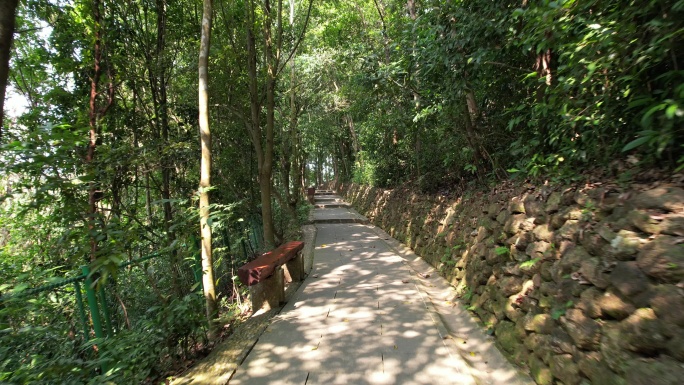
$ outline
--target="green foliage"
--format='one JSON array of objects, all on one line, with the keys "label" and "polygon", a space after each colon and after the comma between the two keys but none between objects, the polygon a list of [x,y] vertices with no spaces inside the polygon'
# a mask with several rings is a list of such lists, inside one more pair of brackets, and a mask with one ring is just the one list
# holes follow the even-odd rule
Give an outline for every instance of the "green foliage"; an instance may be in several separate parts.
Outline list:
[{"label": "green foliage", "polygon": [[519,265],[521,269],[528,269],[533,268],[536,264],[540,262],[541,259],[537,257],[527,261],[521,262]]},{"label": "green foliage", "polygon": [[[353,117],[358,145],[351,136],[337,136],[338,146],[356,148],[349,156],[354,167],[353,181],[387,188],[411,181],[424,191],[435,192],[477,178],[483,182],[487,176],[506,177],[504,170],[512,170],[521,175],[571,180],[582,169],[598,167],[608,169],[611,162],[629,157],[647,165],[665,166],[673,170],[683,167],[684,87],[681,68],[684,8],[661,0],[642,4],[627,0],[583,1],[572,0],[529,2],[522,9],[519,1],[486,2],[471,0],[444,2],[431,0],[417,3],[417,19],[408,18],[404,2],[388,2],[384,20],[379,20],[376,10],[359,5],[358,11],[366,16],[365,24],[356,17],[337,15],[334,29],[323,23],[322,37],[343,31],[358,44],[327,45],[331,40],[314,38],[316,50],[331,50],[336,74],[328,77],[334,107],[320,113]],[[385,24],[383,32],[370,26]]]},{"label": "green foliage", "polygon": [[510,249],[508,247],[502,246],[497,246],[494,251],[495,251],[496,255],[500,255],[499,256],[503,255],[507,255],[510,253]]},{"label": "green foliage", "polygon": [[551,315],[554,320],[558,320],[561,317],[565,315],[567,310],[571,308],[574,304],[574,302],[570,300],[561,306],[556,308],[552,310]]}]

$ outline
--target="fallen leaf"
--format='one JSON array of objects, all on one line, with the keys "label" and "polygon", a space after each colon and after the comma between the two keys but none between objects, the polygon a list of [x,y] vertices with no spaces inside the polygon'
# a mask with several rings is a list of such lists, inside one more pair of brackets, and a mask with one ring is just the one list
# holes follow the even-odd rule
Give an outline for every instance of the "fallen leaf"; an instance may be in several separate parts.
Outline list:
[{"label": "fallen leaf", "polygon": [[471,351],[469,354],[471,354],[469,355],[473,357],[477,354],[476,353]]},{"label": "fallen leaf", "polygon": [[402,283],[406,284],[409,283],[409,280],[402,280]]},{"label": "fallen leaf", "polygon": [[397,345],[394,345],[394,349],[397,350],[398,349]]}]

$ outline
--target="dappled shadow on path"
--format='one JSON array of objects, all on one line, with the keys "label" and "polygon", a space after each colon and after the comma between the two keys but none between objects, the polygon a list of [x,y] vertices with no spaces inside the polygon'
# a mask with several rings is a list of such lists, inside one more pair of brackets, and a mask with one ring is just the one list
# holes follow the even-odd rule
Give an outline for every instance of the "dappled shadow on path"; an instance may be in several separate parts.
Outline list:
[{"label": "dappled shadow on path", "polygon": [[231,380],[231,384],[475,384],[468,367],[461,358],[453,355],[444,342],[445,337],[412,281],[410,271],[401,258],[364,225],[321,225],[318,235],[314,269],[310,278],[261,337],[258,343]]}]

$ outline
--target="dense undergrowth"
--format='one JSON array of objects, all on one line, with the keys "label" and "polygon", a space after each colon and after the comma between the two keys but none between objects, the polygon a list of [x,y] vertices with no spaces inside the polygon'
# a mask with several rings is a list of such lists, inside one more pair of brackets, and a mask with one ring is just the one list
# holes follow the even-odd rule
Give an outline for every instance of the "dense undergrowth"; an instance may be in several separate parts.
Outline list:
[{"label": "dense undergrowth", "polygon": [[[0,382],[18,384],[47,384],[158,383],[170,375],[177,374],[208,353],[215,345],[232,332],[233,328],[249,310],[245,289],[236,282],[236,269],[264,250],[257,222],[251,224],[239,218],[215,222],[215,265],[220,313],[221,334],[209,338],[200,280],[201,268],[198,264],[198,248],[192,236],[172,250],[163,250],[158,256],[118,268],[110,266],[93,277],[101,277],[94,287],[103,289],[104,299],[100,298],[100,317],[104,319],[104,305],[108,308],[111,318],[110,335],[100,339],[94,334],[92,318],[84,291],[82,301],[86,314],[86,326],[82,322],[74,286],[68,285],[31,294],[25,294],[33,288],[53,284],[78,275],[76,261],[46,259],[44,253],[69,256],[69,251],[77,244],[60,239],[60,229],[30,222],[46,220],[31,211],[16,215],[23,207],[7,201],[2,205],[3,235],[0,256],[0,279],[3,296],[0,300]],[[299,238],[299,226],[306,220],[309,206],[305,203],[300,206],[297,218],[276,221],[284,226],[279,228],[289,240]],[[52,237],[14,228],[18,224],[33,227],[38,231],[48,231]],[[137,258],[130,247],[130,260]]]}]

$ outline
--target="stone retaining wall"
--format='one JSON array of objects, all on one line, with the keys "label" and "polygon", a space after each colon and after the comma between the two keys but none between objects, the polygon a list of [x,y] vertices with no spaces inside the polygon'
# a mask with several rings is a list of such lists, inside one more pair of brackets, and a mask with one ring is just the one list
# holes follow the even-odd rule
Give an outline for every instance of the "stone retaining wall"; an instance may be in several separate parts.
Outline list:
[{"label": "stone retaining wall", "polygon": [[677,187],[658,187],[639,192],[626,192],[607,187],[551,189],[547,187],[521,186],[504,191],[453,200],[419,195],[406,190],[384,190],[356,185],[342,185],[337,189],[357,210],[434,266],[458,289],[463,299],[495,336],[498,342],[513,361],[528,368],[538,384],[654,385],[683,383],[684,375],[684,190]]}]

